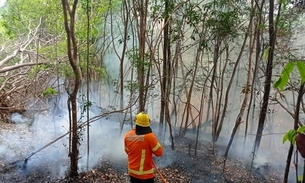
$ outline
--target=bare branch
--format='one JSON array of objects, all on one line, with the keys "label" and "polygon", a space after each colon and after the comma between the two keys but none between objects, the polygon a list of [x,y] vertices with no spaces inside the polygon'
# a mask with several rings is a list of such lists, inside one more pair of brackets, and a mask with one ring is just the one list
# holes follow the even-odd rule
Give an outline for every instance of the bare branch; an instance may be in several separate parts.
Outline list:
[{"label": "bare branch", "polygon": [[[6,58],[1,61],[0,62],[0,67],[4,65],[5,63],[14,58],[20,53],[24,51],[27,47],[34,39],[35,38],[41,24],[42,19],[40,17],[40,21],[39,23],[35,29],[34,31],[30,30],[29,29],[29,34],[27,36],[27,40],[22,44],[14,51],[13,52],[12,54],[7,56]],[[0,72],[1,74],[1,70]]]},{"label": "bare branch", "polygon": [[14,51],[11,55],[9,55],[4,59],[0,62],[0,68],[2,66],[8,61],[16,57],[19,52],[21,52],[19,47],[18,49]]},{"label": "bare branch", "polygon": [[46,64],[48,63],[41,62],[37,63],[36,62],[32,62],[30,63],[24,63],[12,66],[5,67],[1,69],[0,68],[0,73],[2,73],[13,70],[19,68],[27,66],[39,65]]}]

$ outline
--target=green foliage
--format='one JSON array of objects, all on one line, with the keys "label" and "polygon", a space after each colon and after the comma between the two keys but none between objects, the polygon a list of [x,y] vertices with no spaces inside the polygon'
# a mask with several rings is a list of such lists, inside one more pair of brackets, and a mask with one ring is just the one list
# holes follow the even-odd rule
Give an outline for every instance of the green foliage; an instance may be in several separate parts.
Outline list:
[{"label": "green foliage", "polygon": [[292,62],[288,62],[285,66],[278,80],[274,82],[273,87],[276,88],[280,88],[278,89],[283,90],[287,83],[289,79],[290,75],[290,74],[293,70],[295,66],[297,67],[302,83],[304,83],[305,81],[305,65],[304,61],[294,61]]},{"label": "green foliage", "polygon": [[73,71],[69,63],[67,61],[66,63],[64,62],[59,65],[59,69],[58,72],[59,76],[67,77],[72,76],[74,72]]},{"label": "green foliage", "polygon": [[77,17],[78,19],[76,22],[76,33],[75,31],[76,36],[80,41],[81,43],[81,40],[86,40],[87,36],[87,15],[86,17],[87,11],[88,11],[90,15],[90,28],[89,32],[90,38],[91,40],[95,40],[98,39],[100,26],[105,19],[104,14],[111,8],[113,12],[114,12],[118,11],[122,2],[122,1],[117,0],[111,1],[111,5],[109,1],[98,0],[96,1],[89,1],[89,10],[87,10],[87,0],[80,0],[79,2],[78,15],[83,15]]},{"label": "green foliage", "polygon": [[287,5],[291,2],[288,0],[280,0],[279,3],[282,4],[283,8],[283,9],[287,9]]},{"label": "green foliage", "polygon": [[288,139],[290,141],[293,146],[295,143],[295,137],[297,133],[296,130],[289,130],[284,136],[282,140],[283,145]]},{"label": "green foliage", "polygon": [[124,87],[126,90],[131,92],[132,93],[136,92],[137,91],[139,87],[138,82],[129,80],[125,82]]},{"label": "green foliage", "polygon": [[267,25],[262,23],[262,24],[259,25],[259,29],[262,31],[266,30],[267,29]]},{"label": "green foliage", "polygon": [[298,176],[298,181],[302,181],[303,179],[303,175],[299,175],[301,176]]},{"label": "green foliage", "polygon": [[[66,57],[67,49],[66,34],[64,34],[63,13],[61,1],[55,0],[33,0],[29,1],[19,0],[9,0],[5,9],[1,14],[0,26],[1,28],[0,36],[11,39],[13,43],[21,38],[26,36],[38,28],[37,36],[40,36],[39,48],[35,48],[39,44],[30,44],[28,48],[32,50],[36,49],[40,56],[41,55],[44,60],[54,64],[59,64],[58,71],[59,76],[71,76],[72,71]],[[79,64],[83,72],[87,70],[85,69],[87,60],[85,59],[87,54],[87,25],[88,27],[87,12],[90,14],[89,40],[89,47],[90,73],[94,73],[93,76],[104,77],[106,72],[104,68],[100,67],[96,56],[97,52],[96,47],[96,41],[99,37],[102,22],[105,20],[105,16],[111,5],[113,11],[117,11],[119,9],[122,2],[118,0],[111,1],[111,4],[107,1],[98,0],[88,1],[89,5],[89,10],[87,10],[87,0],[80,0],[77,8],[77,12],[75,30],[75,34],[77,38],[79,55]],[[33,76],[38,71],[45,68],[40,67],[34,67],[30,72],[29,76]],[[12,59],[8,64],[14,64],[17,60]]]},{"label": "green foliage", "polygon": [[10,39],[12,39],[14,36],[13,32],[9,27],[8,22],[2,19],[0,20],[1,32],[1,33],[5,35]]},{"label": "green foliage", "polygon": [[264,50],[263,55],[263,59],[266,61],[268,58],[269,52],[271,47],[269,46]]},{"label": "green foliage", "polygon": [[291,142],[292,145],[295,145],[295,139],[297,134],[299,133],[303,133],[305,130],[305,126],[302,126],[300,127],[296,130],[292,129],[287,132],[284,136],[282,140],[283,145],[287,140]]},{"label": "green foliage", "polygon": [[56,27],[61,27],[62,21],[61,22],[62,16],[60,16],[62,13],[61,2],[56,0],[50,0],[46,1],[42,0],[33,0],[29,1],[19,0],[11,0],[7,1],[7,5],[4,12],[2,14],[3,22],[2,26],[4,26],[6,30],[7,35],[8,35],[12,38],[16,37],[16,35],[20,36],[21,35],[25,35],[29,33],[29,28],[33,30],[39,23],[41,18],[43,17],[43,23],[45,27],[48,27],[48,29],[43,29],[46,31],[50,31],[50,33],[57,30]]},{"label": "green foliage", "polygon": [[56,93],[57,93],[55,89],[51,87],[49,87],[42,92],[42,96],[45,97],[49,95],[56,95]]},{"label": "green foliage", "polygon": [[291,35],[293,33],[292,29],[293,25],[297,22],[293,21],[293,20],[296,15],[291,13],[291,12],[287,7],[287,5],[291,2],[288,0],[281,0],[278,2],[282,5],[281,12],[281,13],[277,20],[276,25],[277,23],[277,35],[278,37],[287,36]]},{"label": "green foliage", "polygon": [[161,9],[162,9],[164,4],[159,2],[155,0],[156,1],[149,1],[150,4],[149,9],[151,13],[150,14],[151,18],[154,19],[155,19],[159,18],[160,14],[159,16],[160,13],[159,13]]},{"label": "green foliage", "polygon": [[[223,0],[221,1],[214,1],[205,5],[204,9],[208,9],[213,12],[208,13],[212,15],[207,21],[206,24],[211,30],[212,34],[216,37],[224,38],[229,37],[235,38],[238,34],[238,29],[240,22],[239,13],[239,9],[232,4],[225,4]],[[225,7],[224,10],[219,7]]]},{"label": "green foliage", "polygon": [[290,15],[285,16],[283,15],[279,17],[279,20],[277,24],[278,25],[277,28],[278,29],[277,32],[277,36],[281,37],[284,36],[289,36],[287,35],[291,34],[292,24],[294,22],[290,21],[287,20],[290,20],[286,17]]},{"label": "green foliage", "polygon": [[305,130],[305,126],[302,126],[298,128],[297,133],[303,133]]},{"label": "green foliage", "polygon": [[298,61],[297,60],[296,65],[298,69],[299,73],[302,83],[304,83],[305,81],[305,65],[304,61]]},{"label": "green foliage", "polygon": [[88,108],[89,111],[89,108],[93,105],[91,101],[86,101],[83,106],[83,110],[81,111],[85,112]]},{"label": "green foliage", "polygon": [[150,59],[150,57],[148,53],[145,54],[145,56],[144,60],[141,60],[139,57],[139,49],[137,48],[133,48],[135,49],[128,50],[126,53],[127,57],[134,67],[137,68],[144,66],[144,69],[147,70],[147,68],[151,67],[152,64],[149,59]]},{"label": "green foliage", "polygon": [[287,83],[289,79],[290,74],[294,68],[294,62],[289,62],[289,64],[288,62],[282,71],[280,78],[274,83],[274,87],[276,88],[280,88],[278,89],[283,90]]},{"label": "green foliage", "polygon": [[64,40],[60,40],[54,45],[47,45],[40,47],[38,51],[39,53],[44,55],[45,57],[50,59],[50,62],[54,63],[59,59],[57,58],[61,58],[65,56],[66,56],[67,52],[67,44],[66,40],[62,39]]},{"label": "green foliage", "polygon": [[36,74],[41,71],[45,70],[47,67],[47,65],[36,65],[32,67],[28,74],[30,78],[31,76],[31,78],[35,77]]},{"label": "green foliage", "polygon": [[185,16],[187,20],[187,23],[194,28],[197,28],[199,23],[202,19],[202,10],[197,3],[189,3],[188,7],[185,10]]},{"label": "green foliage", "polygon": [[0,85],[5,81],[5,77],[0,77]]},{"label": "green foliage", "polygon": [[84,74],[84,75],[89,73],[86,73],[87,69],[87,64],[89,69],[89,72],[93,72],[97,75],[102,78],[106,78],[107,77],[106,70],[104,67],[100,67],[90,63],[89,64],[88,66],[87,62],[85,61],[81,61],[80,64],[81,69],[83,74]]}]

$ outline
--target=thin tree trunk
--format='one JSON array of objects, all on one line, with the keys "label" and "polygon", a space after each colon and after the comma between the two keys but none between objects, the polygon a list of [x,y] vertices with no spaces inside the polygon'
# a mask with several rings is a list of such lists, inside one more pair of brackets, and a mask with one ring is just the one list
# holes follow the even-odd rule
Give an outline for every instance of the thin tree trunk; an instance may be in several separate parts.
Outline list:
[{"label": "thin tree trunk", "polygon": [[[217,67],[219,55],[219,51],[221,43],[220,37],[219,39],[218,37],[214,46],[214,51],[213,64],[213,73],[211,81],[210,91],[209,98],[209,102],[210,100],[212,105],[213,103],[213,97],[214,83],[217,76]],[[213,146],[214,148],[214,144],[215,140],[214,139],[216,135],[218,123],[219,117],[219,112],[216,112],[219,110],[215,110],[217,111],[213,113],[213,115],[212,120],[213,118],[212,127],[212,132]],[[210,108],[210,106],[208,106],[208,111]],[[220,105],[217,101],[218,104],[215,105]],[[215,100],[218,100],[218,96],[217,99]],[[218,108],[217,106],[216,109]]]},{"label": "thin tree trunk", "polygon": [[[219,94],[218,93],[219,98],[217,101],[218,105],[217,106],[217,112],[220,116],[220,113],[222,105],[222,98],[224,90],[224,84],[225,80],[224,77],[229,60],[229,55],[228,46],[230,46],[226,44],[225,46],[226,54],[225,63],[221,71],[219,71],[221,77],[219,77],[219,82],[220,84],[218,88]],[[229,93],[228,93],[231,88],[231,83],[232,85],[233,81],[232,77],[234,77],[235,69],[233,69],[233,74],[232,72],[230,83],[229,81],[229,86],[227,87],[227,91],[225,97],[225,101],[223,107],[222,114],[219,121],[219,115],[217,121],[217,125],[214,127],[217,129],[215,135],[214,133],[213,141],[215,142],[218,140],[220,133],[222,129],[224,118],[226,114],[227,110],[228,96]],[[219,68],[221,68],[221,60],[219,60]],[[237,68],[238,63],[235,63],[235,64],[234,68]]]},{"label": "thin tree trunk", "polygon": [[[261,30],[260,26],[262,22],[262,10],[264,3],[264,1],[262,1],[260,7],[258,7],[258,11],[259,11],[258,15],[256,17],[255,29],[255,33],[253,37],[253,45],[255,41],[256,48],[255,55],[255,60],[253,73],[253,77],[251,87],[251,93],[249,102],[248,107],[246,121],[245,135],[244,142],[244,147],[246,146],[247,136],[249,120],[249,118],[252,108],[252,115],[251,124],[251,128],[253,128],[254,114],[256,106],[255,100],[256,96],[255,86],[257,82],[258,68],[259,63],[260,59],[261,51],[261,37],[260,39],[261,34]],[[253,3],[252,7],[256,7],[254,2],[251,3]],[[253,105],[252,107],[252,103],[253,101]]]},{"label": "thin tree trunk", "polygon": [[145,99],[144,101],[145,89],[146,88],[144,85],[145,78],[144,74],[145,70],[144,64],[145,60],[145,48],[146,28],[146,23],[148,3],[148,0],[147,0],[136,1],[139,5],[138,12],[139,10],[140,18],[140,23],[138,28],[139,30],[139,35],[138,33],[139,41],[139,62],[137,69],[139,88],[139,107],[138,111],[145,111]]},{"label": "thin tree trunk", "polygon": [[[180,85],[183,87],[177,96],[178,96],[178,99],[181,99],[179,94],[184,90],[185,91],[185,95],[188,96],[188,92],[186,88],[186,78],[189,78],[187,77],[191,74],[192,70],[188,71],[185,75],[184,72],[184,70],[182,66],[181,69],[181,73],[183,78],[185,78],[183,81],[184,82]],[[185,127],[184,129],[183,127],[185,114],[186,112],[186,107],[184,107],[184,108],[181,121],[180,125],[179,134],[179,135],[183,135]],[[180,59],[180,60],[182,64],[182,59]],[[188,126],[188,122],[187,124],[184,125],[187,126]],[[186,121],[187,123],[187,120]]]},{"label": "thin tree trunk", "polygon": [[199,113],[199,122],[197,127],[197,131],[195,145],[195,155],[197,155],[198,144],[199,140],[199,132],[200,132],[203,119],[203,113],[204,107],[205,97],[204,99],[205,93],[205,87],[209,77],[212,72],[210,71],[205,80],[203,84],[203,87],[201,95],[201,99]]},{"label": "thin tree trunk", "polygon": [[305,178],[304,180],[305,174],[305,165],[304,167],[305,163],[305,159],[303,159],[303,179],[302,183],[305,183]]},{"label": "thin tree trunk", "polygon": [[[184,136],[186,132],[189,125],[188,123],[189,121],[189,117],[191,116],[192,110],[191,112],[192,107],[191,104],[191,100],[193,92],[194,85],[197,73],[199,61],[200,61],[200,56],[203,50],[201,49],[201,45],[199,44],[198,48],[197,48],[195,60],[195,64],[192,71],[192,79],[190,87],[188,92],[186,92],[187,96],[187,99],[185,107],[186,114],[185,125],[182,135]],[[194,120],[192,118],[191,124],[195,123],[194,122]]]},{"label": "thin tree trunk", "polygon": [[268,59],[267,66],[265,74],[266,74],[265,81],[264,93],[263,98],[261,110],[259,116],[258,126],[255,140],[254,149],[254,155],[259,149],[265,123],[266,116],[268,109],[270,90],[272,82],[272,73],[273,61],[275,45],[276,35],[276,25],[274,25],[274,0],[270,0],[269,9],[269,36],[270,40],[269,41],[269,46]]},{"label": "thin tree trunk", "polygon": [[78,147],[79,137],[78,137],[77,114],[77,103],[76,101],[81,79],[81,72],[78,66],[78,58],[77,60],[78,51],[76,39],[74,30],[75,22],[75,16],[78,0],[74,0],[70,10],[70,5],[67,0],[62,0],[63,11],[64,17],[64,22],[65,28],[67,35],[67,42],[68,56],[70,64],[73,70],[74,76],[72,85],[71,90],[73,91],[68,90],[69,93],[68,104],[71,104],[72,116],[72,122],[70,123],[72,126],[71,142],[69,144],[71,147],[71,151],[69,152],[70,160],[70,168],[69,177],[78,176],[78,153],[79,155]]},{"label": "thin tree trunk", "polygon": [[87,97],[87,102],[86,106],[87,106],[86,112],[87,116],[87,165],[87,170],[89,169],[90,147],[90,127],[89,123],[90,119],[90,115],[89,108],[90,106],[88,105],[90,100],[90,94],[89,96],[90,89],[89,91],[90,83],[89,68],[90,60],[89,62],[90,46],[90,12],[92,11],[89,11],[89,0],[88,0],[86,4],[86,8],[87,8],[86,12],[87,18],[87,29],[86,52],[86,60],[87,64],[86,69],[87,75],[86,73],[87,87],[86,93]]},{"label": "thin tree trunk", "polygon": [[[257,34],[255,30],[253,35],[253,21],[254,17],[252,16],[250,17],[251,23],[250,25],[249,23],[250,28],[249,29],[250,33],[249,50],[249,64],[251,67],[249,65],[248,69],[248,74],[251,74],[252,72],[252,82],[250,86],[251,86],[250,91],[250,99],[246,116],[245,125],[245,134],[244,132],[245,140],[248,130],[249,120],[248,120],[250,108],[252,101],[254,90],[253,92],[254,86],[253,88],[254,81],[253,83],[255,77],[254,77],[256,70],[257,66],[256,62],[254,66],[255,68],[253,72],[252,69],[252,58],[254,53],[254,49],[255,37]],[[254,8],[254,0],[251,0],[251,7]],[[256,27],[255,28],[256,30]]]},{"label": "thin tree trunk", "polygon": [[122,42],[123,44],[122,53],[120,59],[120,109],[123,109],[124,101],[124,62],[127,46],[128,29],[129,17],[129,9],[126,0],[123,0],[122,4],[123,8],[122,13],[124,16],[123,15],[124,33]]},{"label": "thin tree trunk", "polygon": [[[162,133],[163,131],[164,118],[165,114],[165,104],[167,99],[166,98],[167,77],[168,77],[167,63],[169,62],[168,53],[168,41],[169,37],[168,35],[169,33],[168,28],[168,24],[167,23],[164,27],[163,34],[163,65],[162,74],[161,91],[161,97],[160,116],[160,120],[159,129],[159,133]],[[165,11],[167,11],[168,5],[168,1],[166,0],[165,3]],[[167,16],[164,21],[166,22],[167,20]]]},{"label": "thin tree trunk", "polygon": [[[299,115],[301,102],[304,94],[304,83],[302,83],[299,90],[296,106],[295,111],[294,126],[294,130],[297,130],[299,126]],[[286,161],[286,165],[285,169],[283,182],[286,183],[288,182],[288,178],[290,166],[293,152],[294,147],[292,143],[290,143],[289,151],[288,152]],[[304,176],[303,179],[304,180],[305,180]],[[304,183],[304,181],[302,182]]]},{"label": "thin tree trunk", "polygon": [[[159,135],[161,135],[163,131],[163,128],[165,116],[165,108],[167,97],[166,93],[167,89],[167,78],[169,77],[168,72],[169,72],[168,68],[169,56],[168,58],[169,46],[169,24],[167,23],[164,25],[163,34],[163,61],[162,76],[162,80],[160,81],[161,91],[161,97],[160,112],[159,131]],[[168,12],[168,4],[169,6],[168,0],[165,0],[165,12]],[[164,22],[169,22],[168,21],[168,15],[164,15],[167,17],[164,17]]]},{"label": "thin tree trunk", "polygon": [[[225,159],[227,159],[228,153],[230,148],[232,144],[236,133],[239,126],[242,122],[242,119],[247,106],[248,98],[249,94],[248,90],[249,84],[250,86],[251,72],[252,63],[250,60],[248,68],[248,72],[246,85],[244,89],[244,99],[240,109],[240,111],[236,118],[234,127],[232,131],[230,139],[225,152],[224,155]],[[249,32],[251,29],[253,17],[251,17],[249,23],[246,35],[245,35],[243,44],[235,66],[233,70],[233,74],[232,75],[229,86],[231,85],[234,77],[234,73],[236,72],[237,65],[239,65],[240,60],[245,47],[246,43],[248,39]],[[229,88],[228,86],[226,97],[228,96]]]}]

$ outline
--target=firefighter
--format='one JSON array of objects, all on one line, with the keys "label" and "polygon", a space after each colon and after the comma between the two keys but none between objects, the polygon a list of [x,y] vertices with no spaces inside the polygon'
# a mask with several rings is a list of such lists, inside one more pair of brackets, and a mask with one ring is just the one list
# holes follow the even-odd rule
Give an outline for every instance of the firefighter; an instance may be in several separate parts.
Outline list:
[{"label": "firefighter", "polygon": [[149,115],[143,112],[141,112],[136,115],[135,119],[136,127],[130,131],[126,133],[124,139],[125,151],[128,156],[128,173],[130,177],[130,183],[154,183],[154,177],[155,177],[153,165],[153,157],[152,159],[153,154],[157,156],[162,156],[163,152],[163,148],[152,131],[150,127],[150,120]]}]

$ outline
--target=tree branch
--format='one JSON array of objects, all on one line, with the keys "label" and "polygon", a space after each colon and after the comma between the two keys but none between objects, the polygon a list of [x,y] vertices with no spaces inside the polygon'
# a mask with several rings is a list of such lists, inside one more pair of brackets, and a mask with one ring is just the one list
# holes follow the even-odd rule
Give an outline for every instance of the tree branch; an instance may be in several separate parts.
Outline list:
[{"label": "tree branch", "polygon": [[41,20],[42,20],[40,17],[40,21],[36,28],[33,30],[35,31],[29,30],[29,32],[27,36],[27,40],[16,49],[12,54],[7,56],[7,57],[0,61],[0,67],[4,65],[5,63],[14,58],[20,53],[24,51],[25,51],[26,48],[34,39],[35,38],[41,24]]},{"label": "tree branch", "polygon": [[2,73],[13,70],[19,68],[27,66],[40,65],[45,64],[49,64],[45,62],[38,62],[40,63],[32,62],[30,63],[24,63],[12,66],[8,66],[1,69],[0,68],[0,73]]}]

